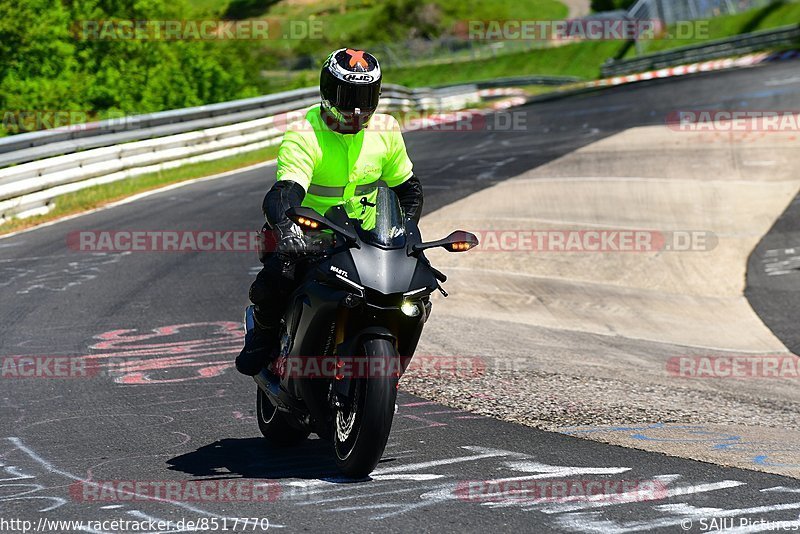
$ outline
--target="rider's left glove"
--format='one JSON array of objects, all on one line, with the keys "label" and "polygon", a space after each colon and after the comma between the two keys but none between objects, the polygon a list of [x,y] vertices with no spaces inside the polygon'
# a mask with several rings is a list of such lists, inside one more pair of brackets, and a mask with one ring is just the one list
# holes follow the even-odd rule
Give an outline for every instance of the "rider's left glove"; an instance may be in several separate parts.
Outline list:
[{"label": "rider's left glove", "polygon": [[299,226],[288,218],[273,225],[278,234],[277,250],[281,254],[292,257],[296,257],[305,253],[307,249],[307,244],[303,232]]}]

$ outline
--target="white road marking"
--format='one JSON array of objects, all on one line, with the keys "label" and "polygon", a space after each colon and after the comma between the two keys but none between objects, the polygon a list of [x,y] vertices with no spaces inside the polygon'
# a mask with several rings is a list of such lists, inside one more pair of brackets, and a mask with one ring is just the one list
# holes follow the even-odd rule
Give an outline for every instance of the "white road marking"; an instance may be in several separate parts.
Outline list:
[{"label": "white road marking", "polygon": [[[8,439],[15,447],[41,466],[45,469],[50,472],[81,483],[94,486],[99,486],[95,481],[88,480],[63,470],[56,467],[40,456],[34,451],[25,445],[19,437],[9,437]],[[183,502],[170,500],[129,491],[119,490],[120,493],[124,493],[141,499],[162,502],[183,508],[192,512],[221,519],[225,519],[226,517],[195,507]],[[226,518],[233,521],[236,518]]]},{"label": "white road marking", "polygon": [[446,475],[436,474],[414,474],[410,473],[407,474],[370,475],[373,479],[381,481],[392,480],[417,481],[425,481],[443,478]]},{"label": "white road marking", "polygon": [[[51,505],[45,507],[38,510],[40,512],[47,512],[66,504],[66,499],[59,497],[44,495],[30,495],[45,489],[45,486],[34,482],[35,476],[23,473],[15,466],[7,465],[0,463],[0,466],[7,475],[12,475],[9,477],[0,479],[0,488],[13,488],[14,493],[4,491],[0,496],[0,503],[24,500],[41,500],[50,501]],[[29,480],[33,483],[17,483],[22,480]]]},{"label": "white road marking", "polygon": [[490,483],[538,478],[563,477],[590,474],[620,474],[631,470],[631,468],[625,467],[598,468],[590,467],[555,466],[532,461],[512,461],[505,464],[512,469],[518,471],[532,473],[538,473],[535,475],[498,479],[490,481]]},{"label": "white road marking", "polygon": [[378,475],[384,475],[392,473],[399,473],[408,471],[412,471],[445,465],[449,465],[457,463],[469,462],[489,458],[520,455],[522,454],[502,450],[479,447],[466,446],[462,448],[479,453],[471,456],[457,457],[430,461],[404,465],[388,468],[377,469],[373,472],[373,476]]},{"label": "white road marking", "polygon": [[764,84],[766,86],[773,86],[790,85],[795,83],[800,82],[800,76],[795,76],[787,78],[765,81]]},{"label": "white road marking", "polygon": [[[610,500],[595,502],[584,502],[572,504],[558,504],[550,506],[542,511],[548,514],[557,514],[582,510],[608,507],[623,504],[627,502],[635,501],[639,493],[637,492],[630,492],[628,493],[619,493],[614,500]],[[663,498],[679,497],[693,494],[702,493],[741,486],[746,484],[743,482],[728,480],[725,481],[674,488],[664,491]]]},{"label": "white road marking", "polygon": [[[338,502],[362,498],[368,496],[370,499],[378,496],[395,495],[429,489],[423,486],[413,486],[404,488],[386,491],[370,491],[364,495],[352,494],[335,497],[324,497],[319,499],[296,503],[297,506],[306,506],[310,505],[315,506]],[[397,503],[390,506],[406,506],[406,503]]]},{"label": "white road marking", "polygon": [[796,493],[800,493],[800,488],[791,488],[783,486],[775,486],[777,487],[766,488],[759,491],[764,492],[775,492]]},{"label": "white road marking", "polygon": [[[701,519],[743,516],[749,516],[760,513],[800,509],[800,502],[784,504],[735,509],[699,508],[684,503],[654,507],[658,510],[666,512],[679,516],[645,521],[639,521],[620,523],[603,517],[598,513],[583,513],[567,514],[558,518],[559,525],[572,531],[608,534],[621,534],[629,532],[639,532],[682,525],[687,520],[696,520]],[[739,532],[757,532],[760,530],[743,530]],[[767,525],[775,523],[766,522]]]},{"label": "white road marking", "polygon": [[683,477],[681,474],[667,474],[665,475],[659,475],[652,477],[656,480],[664,484],[668,484],[673,482]]}]

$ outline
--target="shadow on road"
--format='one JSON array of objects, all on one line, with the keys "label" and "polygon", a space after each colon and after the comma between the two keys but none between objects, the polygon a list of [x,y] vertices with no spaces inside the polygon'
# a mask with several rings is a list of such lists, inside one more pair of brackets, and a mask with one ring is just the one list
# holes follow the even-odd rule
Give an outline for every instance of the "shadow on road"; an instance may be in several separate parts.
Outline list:
[{"label": "shadow on road", "polygon": [[319,439],[310,439],[299,445],[291,447],[281,447],[269,444],[264,438],[227,438],[205,445],[192,452],[175,457],[167,461],[170,470],[179,471],[196,476],[239,476],[247,478],[277,479],[282,478],[325,478],[337,476],[338,472],[329,442]]},{"label": "shadow on road", "polygon": [[330,443],[321,439],[309,439],[299,445],[291,447],[281,447],[269,444],[264,438],[226,438],[203,446],[194,451],[166,460],[170,470],[183,472],[194,476],[203,477],[273,479],[293,478],[310,479],[321,479],[332,482],[343,483],[364,482],[343,477],[337,468]]}]

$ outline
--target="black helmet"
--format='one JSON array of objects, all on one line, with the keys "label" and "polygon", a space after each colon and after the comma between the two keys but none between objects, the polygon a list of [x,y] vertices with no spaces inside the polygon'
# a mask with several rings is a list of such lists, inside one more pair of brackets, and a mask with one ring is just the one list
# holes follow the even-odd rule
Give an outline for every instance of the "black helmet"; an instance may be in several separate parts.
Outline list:
[{"label": "black helmet", "polygon": [[379,99],[382,79],[380,67],[376,58],[365,51],[343,48],[332,52],[323,65],[320,77],[320,88],[323,114],[327,125],[339,133],[354,134],[364,128],[367,122],[376,110]]}]

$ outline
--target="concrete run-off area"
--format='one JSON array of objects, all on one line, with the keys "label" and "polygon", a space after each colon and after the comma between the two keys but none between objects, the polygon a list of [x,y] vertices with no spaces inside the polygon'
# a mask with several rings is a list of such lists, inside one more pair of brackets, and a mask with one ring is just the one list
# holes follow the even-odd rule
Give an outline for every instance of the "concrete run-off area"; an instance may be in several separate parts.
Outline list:
[{"label": "concrete run-off area", "polygon": [[[448,305],[435,309],[420,350],[430,353],[474,355],[476,346],[487,365],[481,374],[407,378],[404,387],[467,409],[530,425],[639,448],[800,477],[800,447],[787,445],[797,443],[798,409],[796,360],[753,311],[743,294],[748,255],[799,190],[800,144],[796,133],[731,133],[722,125],[717,131],[680,131],[663,126],[636,127],[616,134],[438,210],[422,221],[425,235],[438,235],[455,226],[480,233],[485,245],[465,255],[431,252],[432,261],[450,275]],[[646,232],[645,247],[580,249],[581,238],[588,232]],[[776,359],[777,373],[763,372],[759,358]],[[676,242],[677,234],[703,237],[685,247]],[[576,234],[576,247],[567,249],[568,238],[554,243],[552,236]],[[532,231],[543,231],[550,241],[530,238]],[[462,336],[450,335],[468,323]],[[729,372],[732,365],[740,365],[739,374]]]}]

